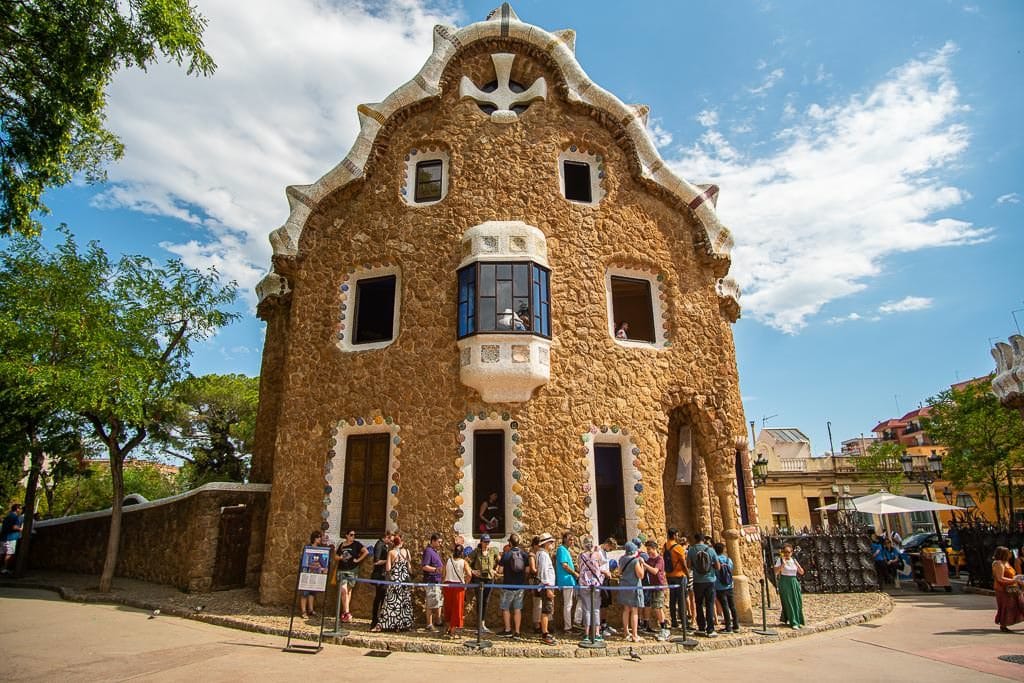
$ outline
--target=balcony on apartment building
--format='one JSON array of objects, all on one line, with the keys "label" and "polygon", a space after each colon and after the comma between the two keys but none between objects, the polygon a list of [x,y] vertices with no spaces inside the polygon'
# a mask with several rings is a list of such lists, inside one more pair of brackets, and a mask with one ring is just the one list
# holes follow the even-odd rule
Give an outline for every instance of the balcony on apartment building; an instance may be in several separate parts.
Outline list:
[{"label": "balcony on apartment building", "polygon": [[778,470],[770,470],[770,474],[793,473],[807,473],[814,474],[838,472],[843,473],[851,473],[856,471],[855,457],[847,456],[837,456],[833,457],[797,458],[780,459]]}]

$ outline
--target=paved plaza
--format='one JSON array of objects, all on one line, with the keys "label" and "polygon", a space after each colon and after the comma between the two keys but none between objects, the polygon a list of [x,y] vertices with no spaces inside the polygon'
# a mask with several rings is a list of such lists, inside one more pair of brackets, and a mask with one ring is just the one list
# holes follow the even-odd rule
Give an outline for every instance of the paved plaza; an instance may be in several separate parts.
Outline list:
[{"label": "paved plaza", "polygon": [[147,611],[121,606],[67,602],[47,590],[0,587],[0,656],[6,681],[62,681],[135,680],[180,681],[293,680],[358,669],[360,680],[419,680],[442,677],[452,680],[479,679],[489,667],[497,675],[508,675],[510,667],[529,680],[658,680],[697,675],[703,680],[795,681],[823,675],[832,680],[881,681],[971,681],[1024,680],[1024,665],[998,660],[1002,655],[1024,655],[1024,633],[1000,634],[993,623],[994,599],[985,595],[904,592],[895,596],[896,608],[889,614],[870,623],[770,644],[673,655],[646,656],[639,662],[621,658],[579,659],[521,659],[443,656],[397,652],[382,658],[366,656],[368,650],[330,645],[317,655],[283,653],[284,638],[244,632],[164,615],[151,618]]}]

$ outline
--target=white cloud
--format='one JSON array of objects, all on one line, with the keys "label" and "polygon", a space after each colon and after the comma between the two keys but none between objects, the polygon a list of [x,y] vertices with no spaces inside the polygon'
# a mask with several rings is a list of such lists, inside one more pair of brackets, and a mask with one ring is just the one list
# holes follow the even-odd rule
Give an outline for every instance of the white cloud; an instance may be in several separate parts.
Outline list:
[{"label": "white cloud", "polygon": [[713,110],[703,110],[697,115],[696,119],[699,124],[704,127],[713,127],[717,125],[719,120],[718,113]]},{"label": "white cloud", "polygon": [[829,324],[841,324],[847,322],[854,321],[858,321],[862,319],[861,315],[855,312],[853,312],[845,316],[833,317],[825,321]]},{"label": "white cloud", "polygon": [[886,314],[900,313],[914,311],[924,310],[930,308],[933,303],[933,299],[925,297],[908,296],[898,301],[889,301],[884,303],[878,307],[879,313]]},{"label": "white cloud", "polygon": [[817,83],[821,83],[832,78],[832,74],[827,72],[823,64],[818,64],[816,72],[814,82]]},{"label": "white cloud", "polygon": [[980,7],[976,5],[966,5],[962,7],[963,12],[969,13],[976,14],[980,12]]},{"label": "white cloud", "polygon": [[949,64],[956,47],[949,45],[895,69],[869,91],[826,106],[814,104],[776,135],[774,152],[755,157],[733,147],[720,133],[708,130],[699,142],[670,163],[681,176],[693,182],[714,182],[722,188],[717,210],[723,222],[733,229],[736,242],[732,273],[744,288],[744,307],[751,316],[787,333],[796,333],[828,303],[866,289],[891,255],[927,248],[971,244],[990,238],[990,230],[939,214],[962,203],[968,195],[942,178],[968,146],[969,131],[957,120],[964,109]]},{"label": "white cloud", "polygon": [[110,169],[111,186],[94,202],[101,206],[123,206],[147,213],[179,218],[208,233],[196,240],[162,245],[192,266],[214,265],[249,291],[269,266],[270,248],[267,236],[287,218],[286,185],[311,183],[344,158],[358,131],[357,104],[382,99],[418,71],[431,50],[433,25],[452,20],[430,12],[414,0],[383,4],[258,0],[239,4],[230,0],[203,0],[201,11],[209,21],[204,42],[219,66],[212,78],[187,77],[179,66],[157,64],[144,73],[135,70],[121,71],[109,91],[109,124],[126,145],[125,158]]},{"label": "white cloud", "polygon": [[1003,194],[996,199],[997,204],[1011,203],[1012,204],[1019,204],[1021,201],[1020,196],[1015,192],[1013,193]]},{"label": "white cloud", "polygon": [[760,95],[764,94],[769,90],[776,85],[778,81],[784,76],[784,69],[778,68],[771,71],[764,79],[760,86],[748,89],[749,94]]},{"label": "white cloud", "polygon": [[659,119],[651,118],[648,123],[647,128],[647,132],[655,146],[659,148],[666,147],[671,144],[673,138],[671,133],[667,131],[662,127]]}]

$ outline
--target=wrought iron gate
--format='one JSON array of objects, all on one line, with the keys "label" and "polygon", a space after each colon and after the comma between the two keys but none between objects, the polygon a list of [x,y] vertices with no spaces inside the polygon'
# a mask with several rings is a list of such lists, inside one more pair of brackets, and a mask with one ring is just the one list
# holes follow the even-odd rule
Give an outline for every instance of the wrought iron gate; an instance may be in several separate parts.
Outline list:
[{"label": "wrought iron gate", "polygon": [[834,533],[821,533],[794,535],[762,535],[762,542],[766,574],[774,584],[774,563],[783,544],[790,543],[794,548],[794,555],[806,572],[800,582],[804,593],[876,592],[879,587],[869,536],[840,530]]}]

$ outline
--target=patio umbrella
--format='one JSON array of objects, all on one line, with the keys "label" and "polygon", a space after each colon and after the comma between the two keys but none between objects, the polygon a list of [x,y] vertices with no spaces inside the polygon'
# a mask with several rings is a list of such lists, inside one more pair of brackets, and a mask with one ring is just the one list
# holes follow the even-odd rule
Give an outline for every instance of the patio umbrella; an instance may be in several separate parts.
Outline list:
[{"label": "patio umbrella", "polygon": [[[857,512],[882,515],[945,510],[961,510],[965,508],[946,504],[896,495],[883,490],[853,500]],[[820,510],[835,511],[837,507],[836,503],[816,508]]]}]

